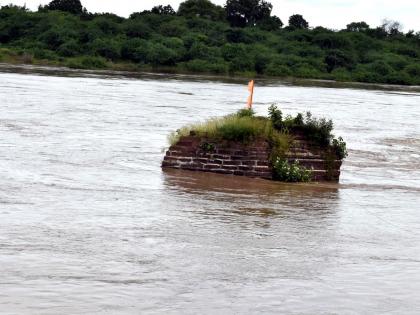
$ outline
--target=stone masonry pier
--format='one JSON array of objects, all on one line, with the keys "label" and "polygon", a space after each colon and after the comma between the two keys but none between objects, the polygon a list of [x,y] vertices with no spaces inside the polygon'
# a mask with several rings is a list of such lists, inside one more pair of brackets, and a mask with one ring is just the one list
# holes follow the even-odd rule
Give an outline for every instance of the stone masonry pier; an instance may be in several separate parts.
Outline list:
[{"label": "stone masonry pier", "polygon": [[[196,171],[261,178],[268,179],[273,179],[272,170],[270,160],[271,148],[269,143],[263,139],[256,140],[248,144],[226,141],[215,142],[201,137],[191,135],[191,136],[182,137],[178,143],[170,147],[166,153],[162,166],[164,168],[182,169]],[[309,141],[302,135],[297,134],[294,139],[285,157],[291,163],[297,160],[300,165],[312,170],[312,180],[317,181],[338,181],[340,176],[340,169],[342,161],[337,159],[331,152],[327,152],[319,146]]]}]

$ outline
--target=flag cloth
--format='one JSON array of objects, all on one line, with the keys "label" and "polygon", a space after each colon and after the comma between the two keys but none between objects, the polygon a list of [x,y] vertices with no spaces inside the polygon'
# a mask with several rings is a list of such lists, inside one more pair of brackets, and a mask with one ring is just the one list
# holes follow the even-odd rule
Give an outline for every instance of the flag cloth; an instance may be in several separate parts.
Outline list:
[{"label": "flag cloth", "polygon": [[247,105],[248,109],[251,109],[252,107],[253,100],[254,86],[254,80],[251,80],[248,85],[248,89],[250,93],[250,96],[249,94]]}]

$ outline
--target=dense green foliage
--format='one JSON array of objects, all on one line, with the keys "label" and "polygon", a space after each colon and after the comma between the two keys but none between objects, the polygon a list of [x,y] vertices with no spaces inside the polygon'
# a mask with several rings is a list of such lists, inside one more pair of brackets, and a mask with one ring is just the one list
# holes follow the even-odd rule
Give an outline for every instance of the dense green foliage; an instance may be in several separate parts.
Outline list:
[{"label": "dense green foliage", "polygon": [[287,182],[310,182],[312,175],[312,171],[303,167],[299,165],[298,160],[293,163],[289,163],[286,159],[277,158],[273,166],[273,177],[275,180]]},{"label": "dense green foliage", "polygon": [[262,0],[227,0],[225,7],[226,11],[227,20],[229,21],[231,26],[236,27],[254,26],[259,24],[262,21],[268,20],[270,18],[272,9],[272,4],[266,1]]},{"label": "dense green foliage", "polygon": [[350,23],[345,30],[335,31],[320,27],[310,28],[308,22],[298,14],[290,17],[288,26],[284,27],[280,18],[271,15],[272,5],[264,0],[227,0],[225,7],[217,6],[206,0],[188,0],[182,3],[177,12],[170,6],[157,6],[148,11],[134,13],[127,19],[109,13],[93,14],[86,11],[79,0],[55,0],[34,13],[25,8],[11,5],[0,7],[0,61],[45,63],[69,66],[75,68],[108,68],[138,70],[151,68],[187,72],[200,72],[221,74],[264,75],[269,76],[311,78],[395,84],[420,84],[420,32],[402,33],[399,23],[386,20],[382,26],[372,28],[364,22]]},{"label": "dense green foliage", "polygon": [[309,23],[304,19],[302,15],[296,14],[294,15],[292,15],[289,19],[289,27],[293,29],[308,29],[309,25]]},{"label": "dense green foliage", "polygon": [[80,1],[81,0],[54,0],[44,7],[42,7],[38,8],[42,11],[54,10],[58,10],[74,14],[82,14],[86,12],[83,7]]},{"label": "dense green foliage", "polygon": [[337,138],[336,139],[332,133],[333,129],[333,122],[324,118],[319,118],[313,117],[309,111],[305,115],[298,113],[295,118],[289,115],[283,118],[282,111],[278,109],[276,105],[271,105],[269,108],[269,117],[273,125],[278,131],[286,133],[291,132],[295,133],[298,132],[302,133],[306,138],[313,141],[323,147],[330,148],[336,154],[339,159],[344,159],[348,155],[346,143],[344,141],[341,137]]}]

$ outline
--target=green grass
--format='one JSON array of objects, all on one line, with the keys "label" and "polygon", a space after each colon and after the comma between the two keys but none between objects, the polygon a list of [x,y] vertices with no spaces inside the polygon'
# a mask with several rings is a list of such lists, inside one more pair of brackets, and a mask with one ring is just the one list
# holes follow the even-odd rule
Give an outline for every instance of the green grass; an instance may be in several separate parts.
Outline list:
[{"label": "green grass", "polygon": [[17,53],[7,48],[0,48],[0,62],[13,63],[17,63],[19,62]]},{"label": "green grass", "polygon": [[290,142],[290,138],[288,134],[277,131],[270,120],[264,117],[242,116],[241,111],[239,113],[217,118],[213,118],[201,123],[193,124],[184,127],[171,134],[169,137],[169,143],[173,145],[179,141],[181,137],[187,136],[193,133],[200,137],[204,137],[213,141],[219,141],[223,140],[244,143],[245,144],[257,139],[266,139],[275,149],[276,154],[286,151],[288,149]]},{"label": "green grass", "polygon": [[66,63],[65,65],[70,68],[77,69],[103,69],[107,68],[107,60],[101,57],[91,56],[84,56],[82,57],[78,57],[69,59]]}]

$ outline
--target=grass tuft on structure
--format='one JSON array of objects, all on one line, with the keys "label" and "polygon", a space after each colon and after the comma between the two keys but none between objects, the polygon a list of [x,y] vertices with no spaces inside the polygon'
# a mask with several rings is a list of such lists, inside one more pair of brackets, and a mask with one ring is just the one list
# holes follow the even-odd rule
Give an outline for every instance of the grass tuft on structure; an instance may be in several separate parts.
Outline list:
[{"label": "grass tuft on structure", "polygon": [[229,115],[222,117],[210,119],[202,123],[192,124],[184,127],[171,134],[169,137],[170,144],[173,145],[177,143],[181,137],[190,135],[192,132],[198,136],[207,138],[214,141],[226,140],[229,141],[235,141],[243,143],[249,143],[256,139],[262,138],[265,139],[279,147],[287,149],[291,140],[287,133],[280,132],[274,128],[272,123],[268,118],[260,117],[255,117],[253,112],[250,110],[240,110],[238,113]]}]

